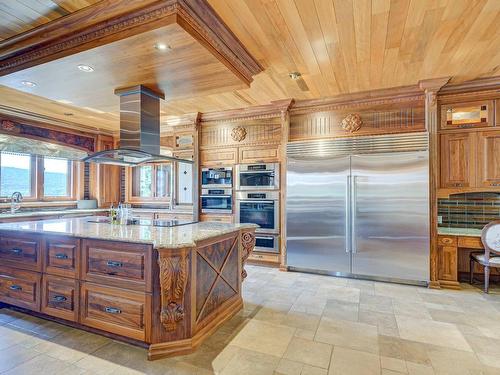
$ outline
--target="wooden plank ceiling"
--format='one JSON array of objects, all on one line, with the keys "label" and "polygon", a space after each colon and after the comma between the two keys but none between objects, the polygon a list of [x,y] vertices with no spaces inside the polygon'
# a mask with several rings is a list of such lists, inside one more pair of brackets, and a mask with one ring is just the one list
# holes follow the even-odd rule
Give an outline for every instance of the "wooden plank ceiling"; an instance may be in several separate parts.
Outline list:
[{"label": "wooden plank ceiling", "polygon": [[[220,93],[168,101],[168,91],[162,111],[170,116],[200,111],[204,112],[245,107],[287,98],[308,99],[333,96],[337,94],[415,84],[422,79],[451,76],[455,82],[500,74],[500,0],[208,0],[214,9],[255,58],[264,66],[265,71],[256,76],[250,88],[238,89]],[[20,1],[0,0],[0,37],[4,38],[76,9],[91,4],[95,0],[24,0]],[[302,78],[294,81],[288,76],[292,72],[299,72]],[[41,17],[34,17],[37,11]],[[34,10],[36,2],[38,10]]]},{"label": "wooden plank ceiling", "polygon": [[50,21],[61,17],[98,2],[100,0],[0,0],[0,40],[3,40],[26,31]]}]

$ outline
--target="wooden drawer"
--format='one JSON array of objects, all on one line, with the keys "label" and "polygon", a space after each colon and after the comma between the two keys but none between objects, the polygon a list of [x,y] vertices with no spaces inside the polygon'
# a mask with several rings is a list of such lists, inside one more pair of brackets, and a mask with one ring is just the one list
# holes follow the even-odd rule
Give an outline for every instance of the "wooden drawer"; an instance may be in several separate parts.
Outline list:
[{"label": "wooden drawer", "polygon": [[221,215],[205,214],[201,214],[200,217],[200,221],[211,221],[227,223],[232,223],[233,221],[233,215]]},{"label": "wooden drawer", "polygon": [[150,324],[149,320],[151,299],[150,295],[117,288],[107,287],[89,283],[82,283],[81,288],[81,309],[80,322],[85,325],[124,336],[144,341],[149,341],[150,333]]},{"label": "wooden drawer", "polygon": [[439,236],[438,239],[438,245],[447,246],[456,246],[457,244],[457,238],[453,236]]},{"label": "wooden drawer", "polygon": [[0,267],[0,301],[20,307],[36,311],[40,311],[40,296],[41,274],[35,272],[15,269],[11,269],[6,267]]},{"label": "wooden drawer", "polygon": [[79,269],[80,257],[79,245],[80,241],[78,239],[54,237],[46,237],[44,248],[44,272],[55,275],[74,278],[78,278],[77,270]]},{"label": "wooden drawer", "polygon": [[101,284],[123,288],[151,292],[151,264],[152,250],[151,246],[138,244],[92,240],[82,240],[82,272],[81,279],[86,281],[95,282]]},{"label": "wooden drawer", "polygon": [[484,248],[480,237],[459,237],[458,240],[458,247],[463,248],[479,249],[483,249]]},{"label": "wooden drawer", "polygon": [[37,271],[41,271],[41,264],[40,244],[41,242],[39,237],[27,234],[19,235],[0,233],[0,261],[2,265],[11,266],[23,269]]},{"label": "wooden drawer", "polygon": [[279,160],[279,145],[270,145],[268,146],[248,146],[239,148],[239,163],[253,163],[276,162]]},{"label": "wooden drawer", "polygon": [[252,261],[264,262],[275,263],[279,263],[279,255],[277,254],[273,254],[258,252],[253,251],[247,260]]},{"label": "wooden drawer", "polygon": [[78,281],[74,279],[55,276],[44,274],[42,281],[42,287],[41,310],[43,313],[71,321],[77,322],[79,318],[79,288]]}]

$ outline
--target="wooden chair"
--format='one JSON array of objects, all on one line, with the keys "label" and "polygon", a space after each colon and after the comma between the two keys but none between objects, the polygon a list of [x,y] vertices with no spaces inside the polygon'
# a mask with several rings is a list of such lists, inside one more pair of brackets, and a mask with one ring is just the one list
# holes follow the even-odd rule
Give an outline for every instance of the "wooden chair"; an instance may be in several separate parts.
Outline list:
[{"label": "wooden chair", "polygon": [[484,267],[484,292],[488,294],[489,286],[490,267],[500,268],[500,220],[491,222],[484,227],[481,234],[481,239],[485,249],[484,253],[476,252],[470,254],[470,283],[473,284],[473,278],[474,262],[478,263]]}]

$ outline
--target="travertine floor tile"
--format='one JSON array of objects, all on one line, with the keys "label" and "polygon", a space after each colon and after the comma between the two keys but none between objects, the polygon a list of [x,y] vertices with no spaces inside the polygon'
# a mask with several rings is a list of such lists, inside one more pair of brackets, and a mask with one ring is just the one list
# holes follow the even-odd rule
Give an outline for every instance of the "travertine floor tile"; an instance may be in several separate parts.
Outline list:
[{"label": "travertine floor tile", "polygon": [[222,375],[273,375],[280,362],[280,358],[273,356],[248,350],[242,349],[236,353],[236,355],[232,358],[224,369],[219,373]]},{"label": "travertine floor tile", "polygon": [[349,349],[336,346],[334,349],[329,371],[329,375],[345,375],[349,374],[354,375],[379,375],[381,372],[379,356],[374,354]]},{"label": "travertine floor tile", "polygon": [[295,332],[295,328],[280,325],[276,325],[256,320],[252,320],[247,324],[231,342],[231,344],[242,348],[280,357],[282,357],[286,350]]},{"label": "travertine floor tile", "polygon": [[313,366],[327,369],[330,361],[331,353],[333,348],[332,345],[321,343],[300,338],[293,338],[288,347],[285,353],[284,358]]},{"label": "travertine floor tile", "polygon": [[418,319],[410,317],[396,315],[397,322],[401,338],[424,343],[438,345],[465,351],[473,351],[461,333],[454,324],[438,322],[426,319]]},{"label": "travertine floor tile", "polygon": [[368,324],[332,319],[323,317],[320,322],[317,332],[315,336],[315,341],[331,344],[335,346],[341,346],[347,348],[378,354],[379,350],[378,343],[378,335],[376,327]]}]

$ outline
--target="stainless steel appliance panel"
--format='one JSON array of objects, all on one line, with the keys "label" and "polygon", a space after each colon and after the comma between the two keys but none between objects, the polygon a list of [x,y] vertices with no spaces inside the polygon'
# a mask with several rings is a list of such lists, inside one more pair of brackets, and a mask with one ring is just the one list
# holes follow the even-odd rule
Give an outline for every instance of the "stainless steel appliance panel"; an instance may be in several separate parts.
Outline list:
[{"label": "stainless steel appliance panel", "polygon": [[427,151],[368,155],[356,155],[351,157],[352,176],[351,181],[351,194],[352,274],[365,275],[388,279],[422,281],[429,281],[429,248],[428,155]]},{"label": "stainless steel appliance panel", "polygon": [[202,168],[201,177],[202,188],[232,188],[233,178],[232,167],[221,167],[219,168]]},{"label": "stainless steel appliance panel", "polygon": [[201,211],[204,213],[232,213],[232,189],[202,189],[201,202]]},{"label": "stainless steel appliance panel", "polygon": [[350,273],[349,239],[345,236],[350,232],[347,218],[349,209],[348,200],[349,193],[348,186],[350,163],[349,157],[315,160],[304,160],[293,158],[288,159],[287,170],[286,211],[287,265],[298,268],[339,273]]},{"label": "stainless steel appliance panel", "polygon": [[271,234],[259,234],[257,233],[255,237],[256,238],[256,242],[255,246],[254,251],[272,253],[279,254],[280,250],[279,249],[279,236]]},{"label": "stainless steel appliance panel", "polygon": [[253,223],[259,225],[255,232],[262,233],[279,233],[279,191],[245,191],[243,192],[237,192],[235,201],[236,217],[236,223]]},{"label": "stainless steel appliance panel", "polygon": [[259,164],[241,164],[236,166],[236,175],[235,184],[236,190],[274,190],[279,189],[279,163],[261,163]]}]

